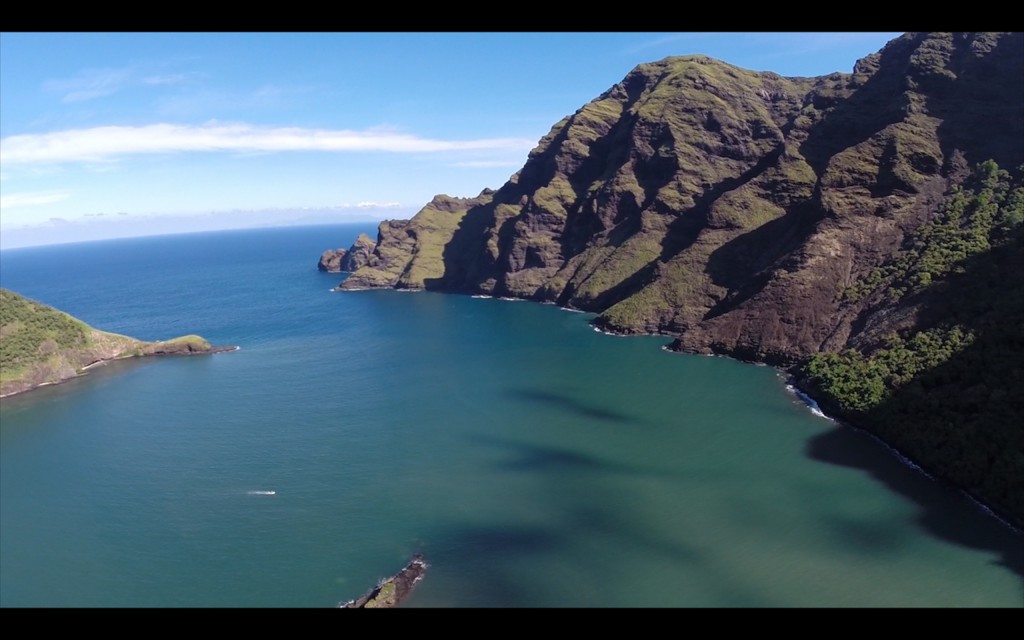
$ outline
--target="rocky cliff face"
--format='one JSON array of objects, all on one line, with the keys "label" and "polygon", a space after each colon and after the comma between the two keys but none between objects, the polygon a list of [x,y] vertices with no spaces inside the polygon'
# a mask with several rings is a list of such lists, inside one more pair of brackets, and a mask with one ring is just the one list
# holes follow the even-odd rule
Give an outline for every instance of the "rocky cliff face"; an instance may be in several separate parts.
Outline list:
[{"label": "rocky cliff face", "polygon": [[748,71],[702,56],[677,57],[638,66],[619,83],[553,127],[532,152],[523,168],[497,191],[469,201],[438,196],[411,220],[382,223],[374,256],[340,287],[413,287],[527,298],[601,313],[596,323],[614,332],[677,334],[677,349],[721,353],[776,363],[794,362],[820,350],[844,346],[855,336],[864,306],[844,305],[840,293],[894,253],[913,230],[929,219],[943,194],[975,164],[989,158],[1008,168],[1024,162],[1022,33],[988,34],[907,34],[859,62],[853,71],[816,78],[790,78]]},{"label": "rocky cliff face", "polygon": [[333,273],[341,273],[340,267],[341,261],[347,252],[347,250],[342,248],[330,249],[326,250],[322,253],[317,266],[319,271]]},{"label": "rocky cliff face", "polygon": [[353,274],[339,285],[340,289],[353,289],[386,287],[419,289],[437,287],[446,272],[446,254],[450,252],[447,246],[468,210],[489,204],[493,191],[485,190],[475,198],[455,198],[439,194],[410,220],[388,220],[379,225],[378,239],[363,268],[355,269]]},{"label": "rocky cliff face", "polygon": [[318,270],[331,273],[352,272],[368,264],[376,246],[375,242],[365,234],[360,234],[349,249],[330,249],[323,252],[318,263]]}]

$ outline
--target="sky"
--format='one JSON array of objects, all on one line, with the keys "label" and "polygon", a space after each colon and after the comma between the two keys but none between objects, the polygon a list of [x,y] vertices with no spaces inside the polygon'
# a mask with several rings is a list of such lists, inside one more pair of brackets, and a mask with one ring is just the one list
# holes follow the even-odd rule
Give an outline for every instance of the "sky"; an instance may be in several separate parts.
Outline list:
[{"label": "sky", "polygon": [[620,81],[636,65],[675,55],[704,54],[744,68],[790,76],[816,76],[851,71],[856,60],[877,51],[900,33],[725,32],[674,33],[380,32],[84,33],[0,32],[0,249],[115,237],[258,226],[355,222],[410,217],[438,193],[466,197],[500,186],[523,165],[529,152],[554,124]]}]

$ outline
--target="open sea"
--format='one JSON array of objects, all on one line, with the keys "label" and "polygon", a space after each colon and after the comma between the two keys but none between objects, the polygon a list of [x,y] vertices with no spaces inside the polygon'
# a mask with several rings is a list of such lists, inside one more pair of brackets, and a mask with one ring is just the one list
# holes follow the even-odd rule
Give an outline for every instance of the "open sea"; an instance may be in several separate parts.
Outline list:
[{"label": "open sea", "polygon": [[350,244],[361,231],[376,236],[373,223],[200,233],[0,251],[0,285],[65,311],[100,329],[153,341],[194,333],[239,351],[204,356],[138,359],[99,367],[76,380],[3,399],[0,405],[0,607],[128,607],[327,608],[360,596],[421,552],[431,568],[403,607],[1024,607],[1024,538],[954,489],[913,470],[873,438],[811,412],[773,368],[666,352],[667,337],[611,337],[592,330],[589,315],[529,302],[398,291],[331,292],[342,277],[315,269],[321,251]]}]

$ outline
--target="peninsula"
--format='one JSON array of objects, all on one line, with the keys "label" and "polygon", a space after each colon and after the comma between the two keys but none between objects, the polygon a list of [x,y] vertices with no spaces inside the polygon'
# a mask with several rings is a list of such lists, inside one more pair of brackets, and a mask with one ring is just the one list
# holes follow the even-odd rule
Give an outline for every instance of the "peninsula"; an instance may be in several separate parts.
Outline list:
[{"label": "peninsula", "polygon": [[98,330],[61,311],[6,289],[0,289],[0,397],[6,397],[47,385],[59,383],[81,375],[89,369],[110,361],[142,356],[207,354],[235,350],[238,347],[218,347],[193,334],[164,341],[147,342],[121,335]]}]

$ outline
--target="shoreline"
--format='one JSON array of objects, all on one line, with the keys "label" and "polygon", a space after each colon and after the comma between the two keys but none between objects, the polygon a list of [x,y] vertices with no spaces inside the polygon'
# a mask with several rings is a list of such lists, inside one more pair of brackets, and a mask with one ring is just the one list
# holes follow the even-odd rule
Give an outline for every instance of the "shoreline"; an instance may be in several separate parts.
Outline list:
[{"label": "shoreline", "polygon": [[[232,352],[240,350],[241,346],[212,346],[205,350],[189,350],[153,351],[146,353],[123,355],[100,359],[78,368],[73,375],[65,376],[55,380],[47,380],[5,393],[0,393],[0,399],[23,395],[31,391],[44,387],[62,384],[66,382],[84,377],[92,369],[114,362],[129,360],[138,358],[157,357],[209,355]],[[157,346],[165,343],[156,342],[149,346]]]},{"label": "shoreline", "polygon": [[792,389],[795,396],[813,412],[815,411],[807,401],[813,402],[818,408],[817,414],[842,428],[849,428],[869,438],[875,443],[885,449],[904,466],[922,475],[928,479],[955,490],[967,498],[986,515],[995,519],[1015,533],[1024,535],[1024,523],[999,509],[992,506],[965,488],[936,475],[905,452],[885,440],[866,427],[842,417],[838,417],[819,405],[817,401],[791,372],[776,369],[785,380],[786,386]]},{"label": "shoreline", "polygon": [[[995,519],[1015,533],[1024,535],[1024,523],[981,499],[965,488],[935,475],[906,453],[877,435],[869,428],[855,423],[846,418],[840,417],[826,406],[822,406],[818,399],[804,386],[793,372],[794,364],[782,365],[747,359],[711,350],[705,352],[689,351],[671,347],[673,343],[662,347],[663,351],[674,354],[724,358],[747,365],[772,367],[793,393],[812,413],[830,421],[841,428],[846,427],[866,435],[892,455],[904,466],[923,475],[930,480],[942,483],[948,487],[954,489],[969,499],[983,513]],[[642,336],[670,338],[677,342],[678,336],[662,332],[630,333],[610,330],[605,326],[600,326],[592,320],[588,324],[595,332],[614,337],[625,337]]]},{"label": "shoreline", "polygon": [[[673,354],[726,358],[743,364],[772,367],[797,399],[801,401],[811,412],[832,422],[841,428],[847,427],[868,436],[875,442],[883,447],[904,466],[923,475],[933,481],[943,483],[961,493],[983,512],[1018,534],[1024,534],[1024,523],[982,500],[963,487],[937,476],[930,472],[913,458],[877,435],[868,428],[838,416],[826,406],[822,406],[818,399],[803,385],[793,372],[794,363],[786,365],[747,359],[710,349],[706,352],[690,351],[672,347],[678,342],[678,336],[663,332],[629,332],[615,331],[591,318],[587,323],[593,331],[612,337],[632,337],[639,336],[668,338],[675,342],[660,347],[664,351]],[[560,305],[554,302],[534,300],[529,298],[513,298],[475,293],[437,290],[434,292],[452,295],[468,295],[474,298],[486,298],[510,301],[523,301],[555,306],[562,310],[583,313],[594,313]],[[381,286],[352,289],[331,289],[338,292],[396,289],[392,286]],[[410,290],[413,291],[431,291],[424,288]]]}]

